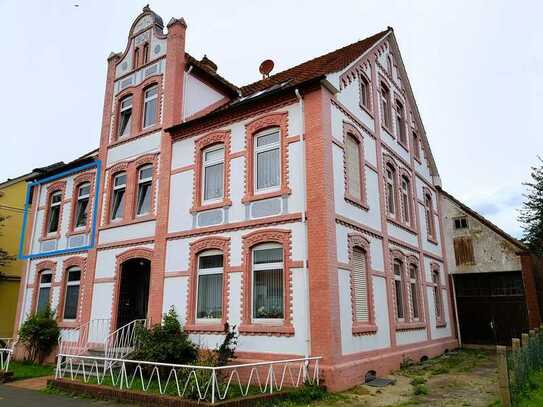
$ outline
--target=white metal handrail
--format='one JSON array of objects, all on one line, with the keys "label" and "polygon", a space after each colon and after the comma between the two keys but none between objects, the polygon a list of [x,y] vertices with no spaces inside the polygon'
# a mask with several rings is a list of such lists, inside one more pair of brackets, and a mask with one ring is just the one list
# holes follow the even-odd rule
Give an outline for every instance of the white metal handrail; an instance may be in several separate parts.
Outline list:
[{"label": "white metal handrail", "polygon": [[172,388],[180,398],[192,392],[193,397],[201,401],[208,400],[213,404],[226,399],[236,386],[242,397],[248,396],[251,387],[255,391],[271,394],[286,387],[298,388],[306,383],[319,385],[319,362],[322,357],[312,357],[222,366],[218,367],[175,364],[111,358],[92,357],[62,354],[58,359],[55,378],[62,378],[66,375],[72,380],[81,380],[87,384],[92,376],[101,385],[107,378],[114,387],[129,389],[139,385],[138,390],[149,391],[151,384],[158,385],[159,394],[164,394]]},{"label": "white metal handrail", "polygon": [[9,368],[9,365],[13,351],[12,349],[8,348],[0,348],[0,370],[6,371],[7,372]]},{"label": "white metal handrail", "polygon": [[110,319],[92,319],[76,328],[68,329],[66,334],[60,336],[58,341],[59,345],[59,353],[65,353],[75,355],[81,355],[87,351],[90,343],[92,342],[101,344],[109,331]]},{"label": "white metal handrail", "polygon": [[147,319],[136,319],[127,324],[126,324],[109,334],[104,341],[104,354],[107,359],[122,359],[132,352],[135,348],[137,338],[136,336],[138,328],[147,326]]}]

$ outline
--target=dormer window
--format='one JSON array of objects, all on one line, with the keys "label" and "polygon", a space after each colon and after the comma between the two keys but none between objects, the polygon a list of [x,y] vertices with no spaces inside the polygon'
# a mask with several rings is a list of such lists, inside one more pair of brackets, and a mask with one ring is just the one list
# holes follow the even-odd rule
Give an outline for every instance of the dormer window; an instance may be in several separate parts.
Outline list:
[{"label": "dormer window", "polygon": [[133,99],[131,95],[122,98],[120,102],[119,114],[120,118],[119,117],[119,122],[118,137],[124,137],[130,135],[131,130],[132,116],[133,108],[132,110],[133,103]]},{"label": "dormer window", "polygon": [[147,89],[144,93],[144,110],[143,114],[144,118],[143,123],[143,127],[144,129],[154,125],[157,121],[158,111],[158,86],[155,85]]},{"label": "dormer window", "polygon": [[58,231],[59,225],[61,204],[62,204],[62,191],[56,191],[51,194],[49,210],[49,216],[47,228],[47,233],[54,233]]}]

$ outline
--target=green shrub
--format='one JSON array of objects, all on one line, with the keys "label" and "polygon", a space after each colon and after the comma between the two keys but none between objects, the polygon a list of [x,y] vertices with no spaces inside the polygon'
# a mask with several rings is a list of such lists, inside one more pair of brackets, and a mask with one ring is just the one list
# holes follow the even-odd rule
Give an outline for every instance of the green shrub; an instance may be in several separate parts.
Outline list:
[{"label": "green shrub", "polygon": [[26,346],[28,354],[27,360],[34,362],[42,363],[45,357],[49,355],[58,341],[60,335],[60,331],[58,327],[57,322],[54,317],[54,313],[48,306],[44,311],[33,314],[23,323],[19,331],[19,341]]},{"label": "green shrub", "polygon": [[418,376],[412,379],[410,383],[414,386],[427,383],[426,382],[426,379],[424,377]]},{"label": "green shrub", "polygon": [[428,389],[426,385],[424,384],[419,384],[414,387],[414,394],[417,395],[427,395],[428,393]]},{"label": "green shrub", "polygon": [[227,365],[230,359],[234,358],[235,349],[237,345],[238,339],[239,336],[235,330],[236,326],[230,327],[227,321],[224,325],[224,331],[225,337],[222,343],[216,351],[218,356],[217,365],[219,366],[223,366]]},{"label": "green shrub", "polygon": [[131,355],[131,359],[175,364],[192,364],[196,361],[198,353],[198,348],[190,340],[188,336],[183,330],[177,316],[173,305],[164,317],[163,323],[148,329],[141,326],[136,334],[137,338],[137,343],[135,352]]}]

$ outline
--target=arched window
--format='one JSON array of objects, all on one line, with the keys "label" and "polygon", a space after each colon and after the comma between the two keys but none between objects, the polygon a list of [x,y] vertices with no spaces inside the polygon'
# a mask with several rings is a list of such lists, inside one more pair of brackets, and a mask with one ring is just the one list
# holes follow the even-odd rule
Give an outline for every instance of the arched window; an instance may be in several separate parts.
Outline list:
[{"label": "arched window", "polygon": [[418,278],[418,271],[416,265],[411,264],[409,268],[409,288],[411,307],[411,313],[412,319],[416,321],[420,318],[419,302],[418,283],[419,285]]},{"label": "arched window", "polygon": [[345,151],[348,194],[358,200],[362,201],[362,181],[361,176],[362,172],[361,161],[361,147],[359,142],[352,134],[348,133],[345,139]]},{"label": "arched window", "polygon": [[407,141],[405,125],[405,111],[403,105],[398,101],[396,101],[395,111],[396,113],[396,135],[398,139],[403,145],[407,147]]},{"label": "arched window", "polygon": [[252,314],[253,320],[272,319],[284,319],[284,274],[283,249],[282,245],[275,243],[264,243],[256,246],[252,249],[252,277],[253,285],[252,289],[253,307]]},{"label": "arched window", "polygon": [[50,196],[49,208],[48,212],[47,233],[54,233],[58,231],[59,227],[60,214],[62,202],[62,191],[54,191]]},{"label": "arched window", "polygon": [[87,226],[88,218],[88,212],[90,196],[90,182],[84,182],[78,186],[77,193],[77,199],[75,211],[75,215],[73,227],[75,229]]},{"label": "arched window", "polygon": [[133,65],[133,69],[136,69],[139,65],[139,47],[135,48],[134,52]]},{"label": "arched window", "polygon": [[440,277],[439,270],[432,270],[432,277],[434,296],[435,307],[436,319],[438,323],[443,322],[443,301],[441,287]]},{"label": "arched window", "polygon": [[145,90],[144,95],[143,123],[143,129],[147,128],[157,123],[158,119],[158,87],[159,86],[155,85]]},{"label": "arched window", "polygon": [[419,138],[416,132],[414,130],[412,133],[412,147],[413,153],[415,158],[420,160],[420,143]]},{"label": "arched window", "polygon": [[370,102],[371,92],[369,82],[364,75],[361,74],[359,77],[360,79],[360,104],[365,107],[365,108],[370,109]]},{"label": "arched window", "polygon": [[122,219],[124,216],[125,203],[126,183],[127,177],[126,172],[120,172],[113,177],[112,181],[111,202],[110,219],[115,220]]},{"label": "arched window", "polygon": [[198,269],[196,305],[196,319],[217,320],[222,319],[223,287],[223,273],[224,269],[222,252],[218,250],[208,250],[198,255]]},{"label": "arched window", "polygon": [[202,172],[203,176],[202,191],[202,199],[203,203],[207,203],[220,200],[224,197],[224,173],[225,149],[223,144],[217,144],[202,150]]},{"label": "arched window", "polygon": [[411,216],[410,189],[410,184],[409,179],[405,176],[401,176],[401,189],[402,219],[404,223],[409,224],[411,220]]},{"label": "arched window", "polygon": [[396,170],[392,165],[388,164],[386,165],[385,174],[386,188],[387,208],[388,214],[394,216],[396,212],[396,204],[395,200],[396,192]]},{"label": "arched window", "polygon": [[359,247],[355,246],[352,251],[351,265],[352,269],[352,280],[354,295],[354,313],[356,321],[363,322],[369,322],[369,310],[368,287],[368,281],[367,258],[365,250]]},{"label": "arched window", "polygon": [[264,130],[258,133],[254,136],[254,167],[255,191],[258,192],[276,189],[280,187],[281,168],[280,147],[280,129],[276,127],[270,129]]},{"label": "arched window", "polygon": [[149,60],[149,44],[147,43],[146,42],[143,46],[143,60],[142,64],[146,64]]},{"label": "arched window", "polygon": [[396,316],[399,321],[404,321],[405,317],[405,310],[404,312],[405,304],[404,286],[403,273],[403,263],[396,259],[393,264],[394,282],[395,293],[396,305]]},{"label": "arched window", "polygon": [[393,72],[393,66],[392,57],[389,55],[388,54],[386,61],[386,68],[388,73],[392,78]]},{"label": "arched window", "polygon": [[390,96],[390,92],[387,86],[383,83],[381,83],[380,87],[381,109],[381,113],[384,126],[390,129],[391,127],[391,116]]},{"label": "arched window", "polygon": [[151,209],[152,178],[153,176],[153,165],[149,164],[150,165],[145,165],[139,168],[138,173],[138,182],[136,204],[136,215],[139,216],[144,215],[150,213]]},{"label": "arched window", "polygon": [[73,320],[77,319],[77,313],[79,297],[80,287],[81,270],[77,267],[72,267],[66,271],[67,273],[65,283],[66,284],[65,291],[64,305],[63,320]]},{"label": "arched window", "polygon": [[130,135],[131,131],[132,123],[133,103],[133,99],[132,95],[128,95],[121,99],[119,105],[119,118],[118,137],[125,137]]},{"label": "arched window", "polygon": [[51,270],[43,270],[40,274],[38,292],[38,298],[36,304],[36,311],[37,313],[45,311],[49,305],[50,296],[52,284],[52,279],[53,275]]},{"label": "arched window", "polygon": [[432,198],[430,193],[426,193],[424,198],[425,208],[426,226],[428,238],[433,239],[435,238],[435,229],[433,209],[433,205]]}]

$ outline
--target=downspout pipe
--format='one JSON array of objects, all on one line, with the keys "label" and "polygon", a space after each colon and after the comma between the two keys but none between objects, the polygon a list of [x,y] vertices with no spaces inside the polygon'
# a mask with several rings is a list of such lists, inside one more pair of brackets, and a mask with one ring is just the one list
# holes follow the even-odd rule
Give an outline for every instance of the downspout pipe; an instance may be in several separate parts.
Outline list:
[{"label": "downspout pipe", "polygon": [[308,233],[306,217],[307,205],[307,174],[305,150],[305,119],[303,98],[300,93],[297,87],[294,92],[298,100],[299,110],[301,114],[302,132],[300,140],[300,148],[299,159],[302,164],[302,182],[304,194],[302,202],[302,218],[304,238],[303,241],[303,268],[305,295],[305,299],[304,303],[305,307],[306,321],[307,330],[306,335],[306,346],[305,357],[309,357],[311,354],[311,328],[310,323],[309,280],[307,264],[308,264]]}]

